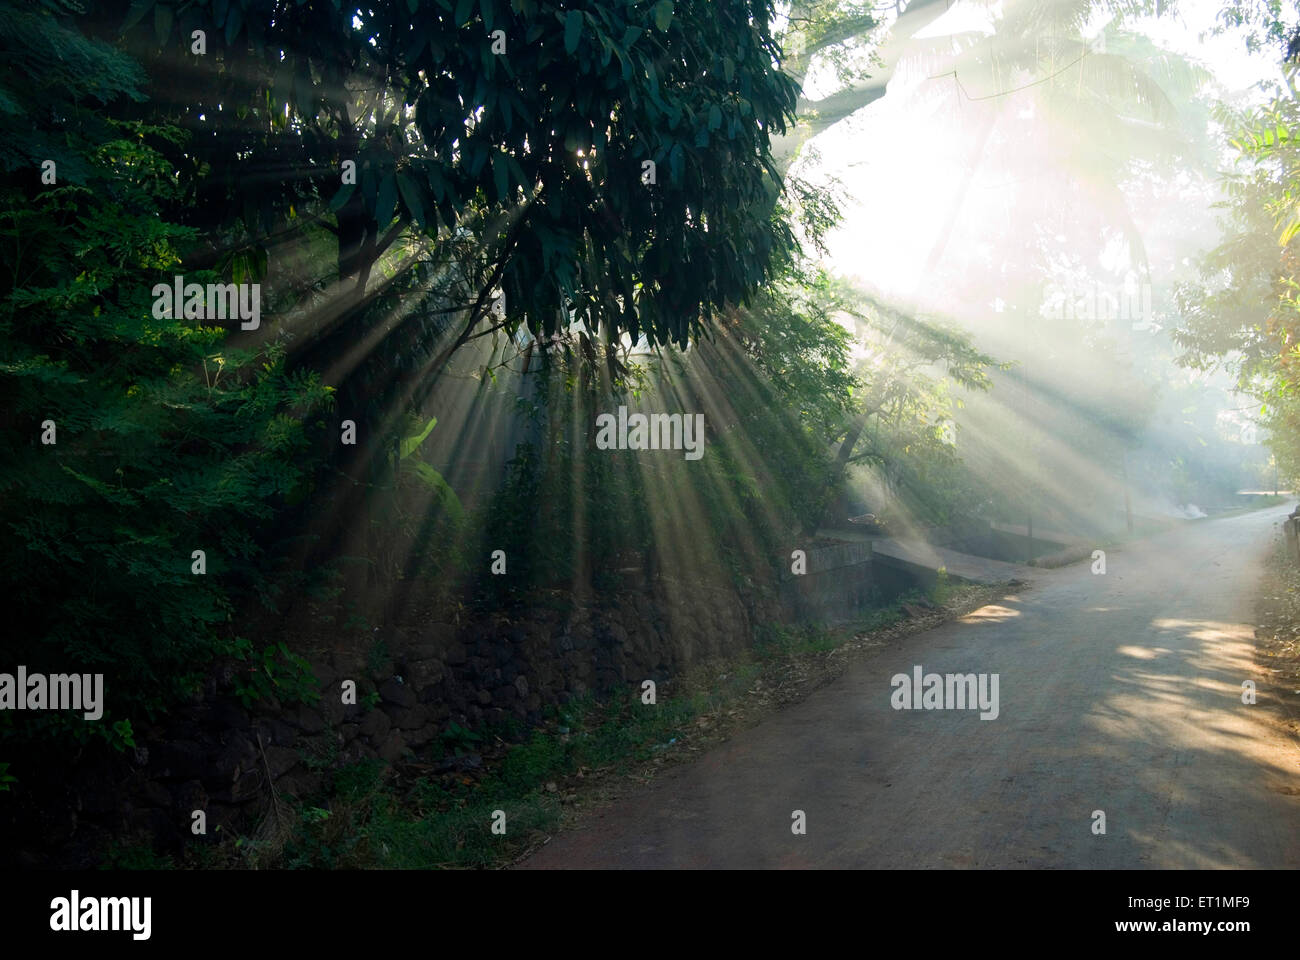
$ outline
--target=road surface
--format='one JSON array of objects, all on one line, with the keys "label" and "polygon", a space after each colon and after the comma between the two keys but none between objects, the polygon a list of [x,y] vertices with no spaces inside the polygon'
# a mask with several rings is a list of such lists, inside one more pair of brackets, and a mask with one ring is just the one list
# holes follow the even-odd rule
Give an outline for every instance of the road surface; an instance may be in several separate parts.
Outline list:
[{"label": "road surface", "polygon": [[[1107,552],[1105,575],[1093,575],[1089,562],[1038,573],[1022,592],[965,618],[868,653],[832,684],[587,818],[575,831],[556,836],[521,868],[1300,868],[1300,745],[1278,718],[1300,713],[1300,694],[1274,688],[1254,663],[1251,619],[1263,553],[1287,507],[1196,523]],[[893,709],[891,678],[918,665],[927,673],[998,674],[998,717],[986,720],[972,709]],[[1242,704],[1242,681],[1256,681],[1260,703]],[[793,833],[795,810],[805,813],[806,834]]]}]

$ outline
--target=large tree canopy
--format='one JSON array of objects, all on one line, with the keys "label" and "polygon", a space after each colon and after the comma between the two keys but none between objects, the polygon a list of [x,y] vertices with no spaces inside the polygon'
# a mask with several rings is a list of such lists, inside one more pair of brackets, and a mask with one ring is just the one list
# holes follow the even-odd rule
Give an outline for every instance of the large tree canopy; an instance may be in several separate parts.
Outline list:
[{"label": "large tree canopy", "polygon": [[[463,281],[453,344],[463,343],[504,291],[503,326],[552,335],[578,318],[590,329],[683,344],[721,307],[743,301],[769,274],[769,256],[790,237],[771,211],[777,186],[770,165],[770,137],[783,131],[795,105],[795,84],[777,69],[768,0],[554,2],[550,0],[391,0],[354,9],[335,0],[215,0],[183,4],[137,0],[103,5],[105,35],[127,26],[128,47],[149,69],[149,112],[162,112],[193,137],[169,154],[188,179],[187,222],[262,262],[265,248],[291,232],[326,230],[336,238],[337,282],[330,306],[311,315],[314,336],[348,316],[363,299],[375,265],[409,230],[420,244],[443,243],[443,266]],[[205,31],[206,55],[195,54],[195,30]],[[356,162],[355,185],[343,182],[346,161]]]}]

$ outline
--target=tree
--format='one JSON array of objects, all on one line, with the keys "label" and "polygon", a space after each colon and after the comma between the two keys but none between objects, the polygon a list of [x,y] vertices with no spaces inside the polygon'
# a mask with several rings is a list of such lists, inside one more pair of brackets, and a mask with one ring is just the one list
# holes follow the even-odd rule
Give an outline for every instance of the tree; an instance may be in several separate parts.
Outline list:
[{"label": "tree", "polygon": [[[180,139],[180,130],[102,117],[95,108],[138,95],[138,70],[125,58],[80,34],[61,3],[49,2],[35,13],[0,4],[0,21],[34,30],[22,40],[35,54],[7,45],[18,67],[0,86],[10,163],[17,168],[0,192],[0,254],[6,266],[0,305],[0,573],[8,591],[9,655],[34,671],[105,673],[105,722],[91,725],[65,712],[3,717],[5,732],[33,741],[42,727],[61,725],[79,738],[101,733],[120,747],[131,743],[131,719],[157,715],[192,690],[216,655],[254,652],[228,623],[237,604],[273,596],[258,528],[287,501],[301,494],[313,467],[306,438],[314,414],[328,404],[328,392],[314,375],[287,373],[281,348],[237,349],[222,328],[159,314],[151,300],[151,280],[174,267],[193,232],[158,215],[180,192],[170,164],[144,141]],[[60,162],[44,181],[38,156],[24,158],[13,125],[21,124],[30,143],[51,145]],[[272,674],[283,665],[275,655],[267,663]]]},{"label": "tree", "polygon": [[820,60],[832,62],[843,87],[835,92],[815,100],[801,94],[796,107],[799,120],[796,128],[777,142],[773,151],[782,165],[788,165],[806,142],[883,96],[913,36],[946,12],[949,5],[939,0],[912,0],[906,3],[880,44],[874,42],[883,22],[878,17],[879,8],[871,4],[841,0],[797,0],[791,5],[788,30],[782,39],[786,54],[782,68],[802,87],[812,66]]},{"label": "tree", "polygon": [[[356,308],[367,301],[376,264],[406,234],[467,280],[468,298],[438,306],[459,316],[431,364],[434,371],[483,324],[498,290],[506,297],[501,326],[548,336],[580,319],[588,327],[683,344],[699,333],[718,309],[743,301],[770,276],[768,261],[790,238],[768,214],[776,184],[770,163],[770,137],[783,129],[795,103],[794,85],[776,69],[770,3],[739,0],[703,3],[524,0],[387,0],[358,9],[326,3],[194,3],[175,10],[166,2],[135,0],[129,10],[127,39],[153,77],[148,113],[160,113],[193,133],[185,148],[167,152],[186,175],[188,222],[210,234],[239,226],[238,248],[258,251],[288,236],[323,230],[336,239],[337,287],[328,307],[311,316],[313,338],[344,326],[315,353],[327,357],[358,340]],[[207,31],[208,55],[190,54],[192,31]],[[341,180],[345,162],[356,163],[356,186]]]},{"label": "tree", "polygon": [[[1202,262],[1202,279],[1179,290],[1181,321],[1175,335],[1185,365],[1202,371],[1224,366],[1235,376],[1238,388],[1261,403],[1260,416],[1282,472],[1292,478],[1300,476],[1300,302],[1300,210],[1295,199],[1300,188],[1300,152],[1295,145],[1300,123],[1300,105],[1288,88],[1263,107],[1242,111],[1222,110],[1219,117],[1227,129],[1237,131],[1230,141],[1237,153],[1235,168],[1224,175],[1227,236]],[[1294,79],[1295,67],[1287,66],[1288,74]]]},{"label": "tree", "polygon": [[[998,362],[974,346],[969,336],[951,324],[910,315],[840,283],[840,299],[844,312],[853,319],[857,335],[855,374],[859,382],[853,400],[832,439],[839,444],[818,502],[821,507],[810,516],[805,532],[812,535],[825,520],[825,511],[851,463],[871,462],[890,467],[901,466],[902,452],[911,453],[911,444],[928,445],[930,454],[941,459],[952,453],[942,439],[943,423],[952,414],[946,388],[932,377],[935,371],[966,390],[986,391],[993,384],[986,371]],[[886,426],[885,444],[877,433],[864,451],[859,447],[872,421]],[[888,453],[891,438],[901,441]]]}]

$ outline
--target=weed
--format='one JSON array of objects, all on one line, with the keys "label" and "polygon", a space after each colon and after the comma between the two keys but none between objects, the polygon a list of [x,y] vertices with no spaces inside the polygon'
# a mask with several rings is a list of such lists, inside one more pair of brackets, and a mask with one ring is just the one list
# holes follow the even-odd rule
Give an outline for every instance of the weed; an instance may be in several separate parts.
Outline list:
[{"label": "weed", "polygon": [[367,666],[371,675],[377,677],[385,668],[390,659],[387,643],[382,637],[377,637],[371,645],[367,654]]},{"label": "weed", "polygon": [[472,747],[482,741],[482,736],[452,721],[449,725],[447,730],[442,733],[440,738],[445,750],[450,750],[453,756],[459,757],[470,751]]},{"label": "weed", "polygon": [[160,856],[149,845],[140,843],[122,844],[114,842],[107,851],[99,869],[110,870],[151,870],[174,869],[176,865],[170,856]]},{"label": "weed", "polygon": [[945,567],[938,567],[935,582],[929,590],[929,597],[932,602],[940,606],[945,605],[951,598],[955,588]]}]

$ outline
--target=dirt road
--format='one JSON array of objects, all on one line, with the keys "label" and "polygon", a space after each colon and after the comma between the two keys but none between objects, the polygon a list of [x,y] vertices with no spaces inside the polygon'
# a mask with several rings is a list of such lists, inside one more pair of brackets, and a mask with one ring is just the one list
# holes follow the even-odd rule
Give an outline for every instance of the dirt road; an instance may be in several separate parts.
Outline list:
[{"label": "dirt road", "polygon": [[[866,656],[832,684],[588,819],[581,828],[554,838],[521,867],[1141,868],[1300,867],[1300,744],[1276,719],[1300,713],[1300,693],[1275,689],[1253,663],[1251,617],[1263,552],[1286,507],[1198,523],[1108,552],[1105,575],[1093,575],[1089,562],[1037,574],[1020,595]],[[893,709],[891,678],[919,665],[925,673],[998,675],[997,718],[969,709]],[[1242,681],[1256,681],[1260,703],[1242,704]],[[806,835],[792,832],[796,809],[806,816]],[[1105,834],[1095,833],[1096,811],[1105,812]]]}]

